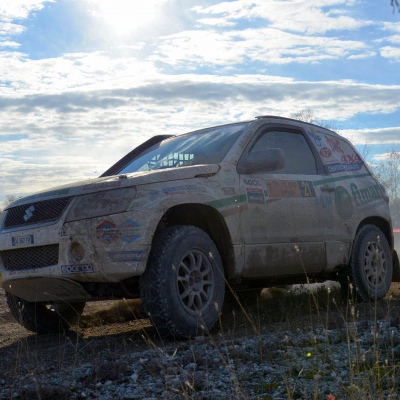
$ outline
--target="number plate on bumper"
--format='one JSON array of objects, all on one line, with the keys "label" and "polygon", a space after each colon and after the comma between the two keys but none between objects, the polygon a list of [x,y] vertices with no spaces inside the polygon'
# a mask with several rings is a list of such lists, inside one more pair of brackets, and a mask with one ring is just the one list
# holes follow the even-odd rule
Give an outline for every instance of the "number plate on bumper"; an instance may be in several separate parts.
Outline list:
[{"label": "number plate on bumper", "polygon": [[19,246],[30,245],[34,244],[34,236],[32,235],[24,235],[26,236],[22,236],[12,237],[12,246]]}]

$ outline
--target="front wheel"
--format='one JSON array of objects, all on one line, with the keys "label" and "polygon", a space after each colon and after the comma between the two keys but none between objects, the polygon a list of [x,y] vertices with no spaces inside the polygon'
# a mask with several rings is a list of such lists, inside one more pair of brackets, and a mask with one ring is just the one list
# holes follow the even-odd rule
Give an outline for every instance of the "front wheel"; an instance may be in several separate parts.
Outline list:
[{"label": "front wheel", "polygon": [[211,329],[217,320],[224,300],[225,284],[221,259],[215,244],[205,232],[198,228],[191,226],[175,226],[167,229],[155,239],[146,270],[141,279],[140,291],[145,310],[157,330],[161,333],[170,333],[186,338],[198,335]]},{"label": "front wheel", "polygon": [[85,306],[85,302],[73,303],[63,303],[52,305],[48,305],[44,303],[29,302],[10,293],[6,292],[6,300],[11,313],[18,322],[27,329],[36,333],[51,333],[68,330],[70,326],[77,322],[82,313]]},{"label": "front wheel", "polygon": [[357,232],[349,265],[345,273],[341,283],[343,292],[347,292],[351,294],[350,285],[355,289],[355,293],[360,300],[365,302],[370,300],[381,299],[385,297],[390,287],[393,273],[392,256],[389,244],[385,236],[381,230],[373,225],[365,225]]}]

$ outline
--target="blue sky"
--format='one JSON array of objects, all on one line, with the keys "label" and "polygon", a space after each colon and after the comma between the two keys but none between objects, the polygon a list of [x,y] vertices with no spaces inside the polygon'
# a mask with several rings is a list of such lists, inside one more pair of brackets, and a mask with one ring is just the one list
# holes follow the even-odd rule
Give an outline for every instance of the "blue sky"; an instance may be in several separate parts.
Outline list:
[{"label": "blue sky", "polygon": [[368,142],[370,163],[379,162],[390,150],[400,151],[400,13],[393,13],[390,1],[326,0],[246,0],[193,2],[185,0],[1,0],[0,9],[0,205],[7,195],[20,196],[61,184],[97,176],[134,147],[153,135],[168,133],[176,134],[211,125],[250,119],[264,114],[288,116],[309,108],[317,118],[335,125],[340,133],[362,147]]}]

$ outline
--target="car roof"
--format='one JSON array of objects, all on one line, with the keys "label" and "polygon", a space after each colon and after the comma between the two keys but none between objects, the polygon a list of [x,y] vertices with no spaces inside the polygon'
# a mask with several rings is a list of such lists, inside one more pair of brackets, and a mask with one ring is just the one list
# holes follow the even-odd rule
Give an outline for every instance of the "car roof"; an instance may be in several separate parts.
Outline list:
[{"label": "car roof", "polygon": [[313,123],[287,117],[278,116],[274,115],[263,115],[259,116],[256,116],[255,119],[278,119],[286,121],[299,123],[308,125],[313,126],[317,128],[326,130],[333,133],[333,134],[338,135],[337,132],[333,131],[330,129]]}]

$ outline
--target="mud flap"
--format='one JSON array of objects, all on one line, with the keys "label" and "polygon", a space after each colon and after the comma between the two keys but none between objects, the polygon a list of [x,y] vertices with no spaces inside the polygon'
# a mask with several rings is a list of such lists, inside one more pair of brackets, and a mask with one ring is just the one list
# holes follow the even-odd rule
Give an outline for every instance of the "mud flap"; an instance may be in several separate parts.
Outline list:
[{"label": "mud flap", "polygon": [[392,258],[393,260],[393,273],[392,282],[400,282],[400,264],[398,255],[395,249],[393,252]]}]

